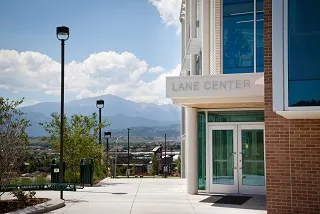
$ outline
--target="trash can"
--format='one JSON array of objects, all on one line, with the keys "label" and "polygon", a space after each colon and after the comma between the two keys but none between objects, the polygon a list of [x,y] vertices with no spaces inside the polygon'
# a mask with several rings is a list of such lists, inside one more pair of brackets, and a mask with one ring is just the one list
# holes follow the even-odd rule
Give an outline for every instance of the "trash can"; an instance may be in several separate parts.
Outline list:
[{"label": "trash can", "polygon": [[93,178],[94,164],[93,159],[89,158],[82,158],[80,161],[80,181],[81,185],[90,184],[92,187],[93,185]]},{"label": "trash can", "polygon": [[[56,159],[54,159],[52,160],[51,169],[51,183],[59,183],[59,174],[60,168],[59,170],[60,164],[61,163],[57,163]],[[65,162],[63,165],[63,173],[65,173]]]}]

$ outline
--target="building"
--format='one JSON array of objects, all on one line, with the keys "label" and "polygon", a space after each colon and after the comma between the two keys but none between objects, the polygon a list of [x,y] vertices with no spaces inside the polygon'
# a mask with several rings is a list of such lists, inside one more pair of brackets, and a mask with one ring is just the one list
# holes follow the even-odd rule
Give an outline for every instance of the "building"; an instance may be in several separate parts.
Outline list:
[{"label": "building", "polygon": [[181,107],[182,173],[187,179],[187,190],[189,194],[196,194],[200,191],[211,193],[250,194],[266,195],[268,213],[320,213],[320,71],[317,64],[320,59],[320,26],[317,12],[320,5],[320,0],[183,0],[180,13],[182,42],[182,63],[180,76],[166,78],[166,94],[173,102]]}]

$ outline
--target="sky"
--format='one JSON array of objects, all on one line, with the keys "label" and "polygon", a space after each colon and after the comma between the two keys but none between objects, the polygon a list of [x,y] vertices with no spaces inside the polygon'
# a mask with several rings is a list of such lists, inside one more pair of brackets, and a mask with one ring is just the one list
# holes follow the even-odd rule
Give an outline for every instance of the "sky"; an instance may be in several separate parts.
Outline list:
[{"label": "sky", "polygon": [[57,0],[53,1],[33,0],[24,1],[18,0],[0,0],[0,96],[14,100],[25,98],[24,105],[30,105],[47,101],[60,101],[61,49],[60,41],[56,37],[56,26],[67,26],[70,30],[70,37],[65,43],[65,101],[108,94],[112,94],[132,101],[162,104],[171,102],[165,96],[165,77],[179,75],[180,69],[181,36],[180,31],[179,15],[181,0],[67,0]]}]

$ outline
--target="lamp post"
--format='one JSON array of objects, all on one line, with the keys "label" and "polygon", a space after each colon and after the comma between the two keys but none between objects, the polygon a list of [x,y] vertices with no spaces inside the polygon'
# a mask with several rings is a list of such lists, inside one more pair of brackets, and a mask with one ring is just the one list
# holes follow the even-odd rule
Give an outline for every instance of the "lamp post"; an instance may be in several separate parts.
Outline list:
[{"label": "lamp post", "polygon": [[[162,151],[163,147],[161,143],[160,146],[160,169],[158,171],[162,172],[160,171],[162,170],[163,171],[162,157]],[[159,172],[157,173],[160,174]]]},{"label": "lamp post", "polygon": [[[63,183],[64,181],[63,153],[64,133],[64,49],[65,41],[69,39],[69,28],[65,26],[61,26],[56,28],[56,33],[57,39],[61,41],[61,104],[61,109],[60,114],[61,118],[60,125],[60,155],[59,174],[59,183]],[[60,198],[63,199],[63,190],[61,190],[60,193]]]},{"label": "lamp post", "polygon": [[127,135],[128,139],[128,146],[127,161],[127,176],[129,179],[129,161],[130,163],[129,156],[129,152],[130,148],[129,144],[130,146],[129,139],[129,132],[131,129],[132,128],[127,128],[128,132],[128,137]]},{"label": "lamp post", "polygon": [[165,158],[164,156],[165,160],[165,164],[164,177],[167,178],[167,169],[168,171],[167,163],[166,150],[167,150],[166,147],[166,133],[165,135]]},{"label": "lamp post", "polygon": [[[106,146],[107,156],[106,154],[107,162],[107,172],[109,172],[109,170],[108,170],[110,166],[109,159],[109,143],[108,141],[111,137],[111,132],[109,131],[105,131],[104,133],[104,137],[106,140]],[[111,178],[111,173],[110,176]]]},{"label": "lamp post", "polygon": [[111,137],[111,132],[109,131],[105,131],[104,136],[104,137],[106,140],[106,148],[107,154],[109,151],[109,142],[108,141]]},{"label": "lamp post", "polygon": [[115,170],[114,175],[116,176],[114,176],[116,179],[117,165],[117,160],[118,146],[118,142],[119,138],[123,138],[124,137],[120,136],[118,138],[117,136],[116,143],[116,151],[115,166]]},{"label": "lamp post", "polygon": [[96,106],[99,110],[99,144],[101,144],[101,126],[100,128],[101,122],[101,110],[104,106],[104,100],[97,100],[96,102]]}]

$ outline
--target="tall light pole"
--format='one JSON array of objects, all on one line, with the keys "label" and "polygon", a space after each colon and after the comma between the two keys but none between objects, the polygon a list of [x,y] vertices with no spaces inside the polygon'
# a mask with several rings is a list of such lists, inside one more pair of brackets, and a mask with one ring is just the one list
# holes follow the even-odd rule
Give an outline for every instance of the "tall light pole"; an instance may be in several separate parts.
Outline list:
[{"label": "tall light pole", "polygon": [[117,165],[117,161],[118,147],[118,142],[119,138],[121,138],[125,141],[123,137],[122,136],[118,136],[120,137],[117,137],[116,142],[116,151],[115,166],[115,172],[114,173],[116,179]]},{"label": "tall light pole", "polygon": [[[106,140],[106,148],[107,156],[106,154],[107,162],[107,173],[109,173],[110,164],[109,161],[109,143],[108,141],[111,137],[111,132],[109,131],[105,131],[104,133],[104,137]],[[111,173],[110,176],[111,178]]]},{"label": "tall light pole", "polygon": [[129,162],[130,164],[129,156],[130,145],[129,141],[130,143],[129,138],[129,132],[131,129],[132,128],[127,128],[128,132],[128,147],[127,162],[127,176],[129,179]]},{"label": "tall light pole", "polygon": [[[64,49],[65,41],[69,39],[69,28],[65,26],[61,26],[56,28],[56,33],[57,39],[61,41],[61,104],[61,109],[60,114],[61,118],[60,125],[60,155],[59,174],[59,182],[61,185],[64,181],[64,167],[63,161],[64,163],[63,157],[63,153],[64,133]],[[63,199],[63,190],[61,190],[60,193],[60,198]]]},{"label": "tall light pole", "polygon": [[166,147],[166,133],[165,135],[165,158],[164,156],[165,160],[165,164],[164,177],[167,178],[167,169],[168,171],[167,163],[166,150],[167,150]]},{"label": "tall light pole", "polygon": [[104,100],[97,100],[96,102],[96,106],[99,110],[99,144],[101,144],[101,110],[104,106]]},{"label": "tall light pole", "polygon": [[109,149],[109,142],[108,141],[111,137],[111,132],[109,131],[105,131],[104,136],[104,137],[106,140],[106,149],[108,155]]}]

